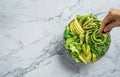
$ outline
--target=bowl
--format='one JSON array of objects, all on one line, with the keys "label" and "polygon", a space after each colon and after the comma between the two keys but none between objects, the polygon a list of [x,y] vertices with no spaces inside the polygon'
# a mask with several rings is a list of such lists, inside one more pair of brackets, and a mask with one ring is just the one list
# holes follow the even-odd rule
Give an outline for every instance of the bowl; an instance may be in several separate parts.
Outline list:
[{"label": "bowl", "polygon": [[78,63],[79,62],[83,62],[81,63],[87,64],[91,62],[94,64],[97,61],[105,55],[109,48],[111,40],[110,35],[109,33],[103,34],[98,34],[98,30],[99,30],[101,24],[101,20],[97,18],[93,17],[92,13],[87,15],[81,16],[80,15],[76,15],[76,17],[65,27],[64,36],[64,43],[67,53],[72,57],[74,61]]}]

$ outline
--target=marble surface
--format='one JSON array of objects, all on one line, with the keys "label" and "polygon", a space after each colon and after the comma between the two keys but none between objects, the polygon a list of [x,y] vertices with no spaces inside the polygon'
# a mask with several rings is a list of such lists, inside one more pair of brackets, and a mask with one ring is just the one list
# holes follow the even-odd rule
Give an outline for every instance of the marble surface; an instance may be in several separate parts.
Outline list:
[{"label": "marble surface", "polygon": [[101,19],[103,19],[108,12],[111,8],[120,8],[120,0],[0,0],[0,77],[120,77],[120,35],[119,37],[120,32],[120,28],[114,28],[111,32],[111,37],[112,41],[109,49],[106,55],[101,59],[93,65],[93,64],[84,65],[81,63],[75,63],[71,58],[66,52],[64,47],[63,34],[65,26],[74,18],[76,14],[80,14],[83,15],[87,14],[92,13],[97,17]]}]

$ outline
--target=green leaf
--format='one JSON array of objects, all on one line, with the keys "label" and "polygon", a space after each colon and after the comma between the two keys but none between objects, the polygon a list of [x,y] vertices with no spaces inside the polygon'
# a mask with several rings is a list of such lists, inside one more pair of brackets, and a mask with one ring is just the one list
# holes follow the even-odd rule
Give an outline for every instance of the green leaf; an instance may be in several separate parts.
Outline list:
[{"label": "green leaf", "polygon": [[69,38],[67,39],[66,40],[66,45],[72,44],[73,43],[75,39],[73,38]]},{"label": "green leaf", "polygon": [[66,26],[64,34],[64,38],[66,41],[66,39],[74,36],[75,35],[71,32],[70,31],[68,26]]},{"label": "green leaf", "polygon": [[76,15],[77,20],[79,21],[80,20],[82,16],[78,15]]},{"label": "green leaf", "polygon": [[93,14],[91,12],[88,16],[91,18],[93,18]]},{"label": "green leaf", "polygon": [[100,28],[98,27],[101,25],[97,24],[94,28],[94,31]]},{"label": "green leaf", "polygon": [[76,63],[81,62],[79,58],[74,58],[75,62],[78,62]]}]

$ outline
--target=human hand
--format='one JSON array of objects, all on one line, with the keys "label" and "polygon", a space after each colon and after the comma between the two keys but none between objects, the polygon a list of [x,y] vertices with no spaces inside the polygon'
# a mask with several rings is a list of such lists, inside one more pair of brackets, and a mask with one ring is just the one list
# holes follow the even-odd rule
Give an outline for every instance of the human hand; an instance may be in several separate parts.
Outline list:
[{"label": "human hand", "polygon": [[113,9],[110,11],[109,12],[105,18],[103,20],[100,28],[98,32],[99,34],[104,33],[110,32],[112,29],[113,28],[119,26],[120,26],[120,9]]}]

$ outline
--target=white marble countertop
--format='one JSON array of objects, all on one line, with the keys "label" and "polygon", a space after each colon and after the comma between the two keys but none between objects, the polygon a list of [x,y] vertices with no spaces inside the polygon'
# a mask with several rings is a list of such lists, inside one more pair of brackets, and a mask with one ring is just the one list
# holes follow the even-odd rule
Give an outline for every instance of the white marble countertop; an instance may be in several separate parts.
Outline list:
[{"label": "white marble countertop", "polygon": [[63,44],[63,34],[65,26],[74,18],[76,14],[80,14],[83,15],[91,13],[95,14],[98,18],[103,19],[108,12],[111,8],[120,8],[120,0],[0,0],[0,77],[120,77],[120,35],[119,37],[120,32],[120,28],[114,28],[111,32],[111,37],[112,41],[109,49],[106,55],[101,59],[93,65],[93,64],[84,65],[80,63],[74,63],[70,56],[67,55]]}]

